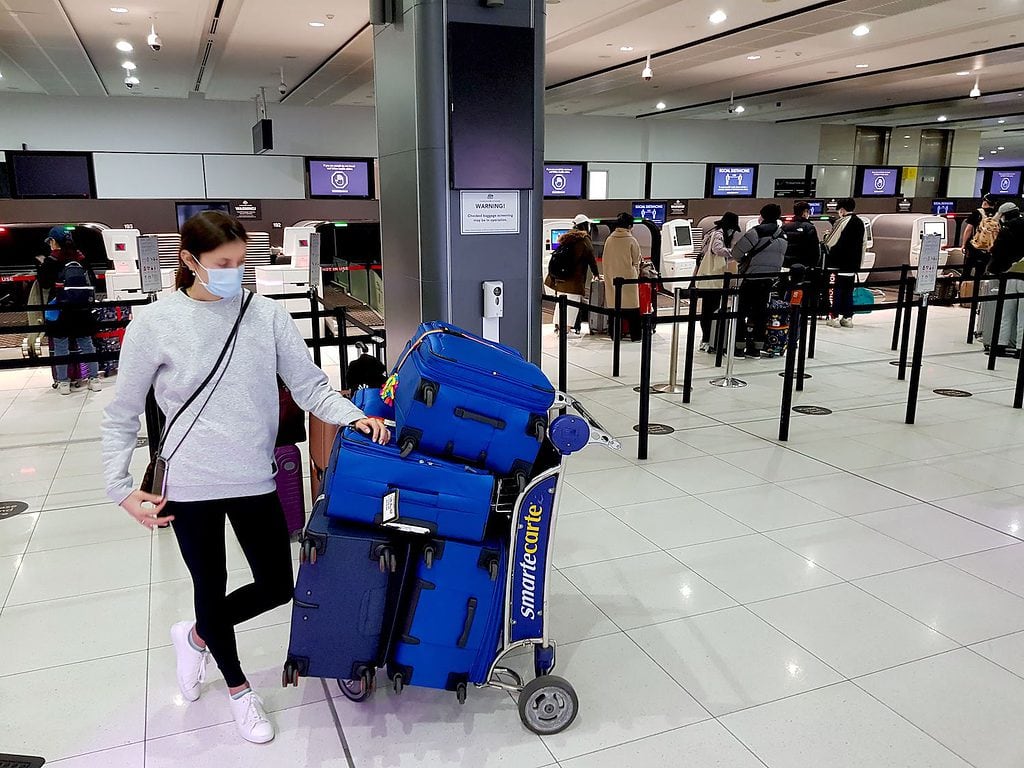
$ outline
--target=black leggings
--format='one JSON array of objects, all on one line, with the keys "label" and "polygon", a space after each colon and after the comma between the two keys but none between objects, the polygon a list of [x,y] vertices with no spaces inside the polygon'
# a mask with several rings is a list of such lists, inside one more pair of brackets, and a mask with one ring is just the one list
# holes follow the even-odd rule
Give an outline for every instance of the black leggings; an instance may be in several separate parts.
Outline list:
[{"label": "black leggings", "polygon": [[854,275],[837,275],[834,288],[834,297],[832,315],[835,318],[842,318],[849,319],[853,317],[854,313],[853,293],[855,288],[856,278]]},{"label": "black leggings", "polygon": [[701,335],[701,343],[710,343],[713,347],[717,344],[717,340],[711,336],[713,320],[715,315],[721,307],[723,293],[719,290],[699,290],[698,293],[701,303],[700,319]]},{"label": "black leggings", "polygon": [[[262,614],[291,600],[294,587],[289,536],[283,512],[276,493],[260,496],[193,502],[167,502],[166,514],[175,516],[172,525],[181,553],[193,580],[197,634],[206,642],[229,687],[238,687],[246,682],[238,656],[234,630],[236,625]],[[227,578],[225,536],[225,518],[229,521],[251,569],[254,582],[226,595]]]}]

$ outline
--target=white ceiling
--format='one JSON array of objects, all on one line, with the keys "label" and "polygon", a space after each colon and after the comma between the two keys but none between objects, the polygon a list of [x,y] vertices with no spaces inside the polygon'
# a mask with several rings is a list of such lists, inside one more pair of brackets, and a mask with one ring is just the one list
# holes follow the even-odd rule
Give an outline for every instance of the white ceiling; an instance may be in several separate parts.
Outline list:
[{"label": "white ceiling", "polygon": [[[721,119],[774,122],[802,121],[886,125],[927,125],[945,113],[950,126],[980,128],[987,139],[1024,142],[1024,132],[1002,133],[1024,125],[1024,100],[1015,89],[1024,87],[1024,0],[577,0],[547,0],[547,111],[562,114],[628,116],[646,120]],[[278,100],[279,67],[284,67],[289,105],[373,104],[372,31],[369,26],[367,0],[0,0],[0,89],[63,96],[124,95],[249,101],[265,85],[270,100]],[[123,86],[122,60],[135,61],[141,84],[130,92]],[[153,19],[164,44],[159,54],[146,47],[145,38]],[[967,99],[975,76],[957,77],[956,71],[980,72],[983,99]],[[646,54],[651,53],[655,77],[647,84],[639,77]],[[733,92],[747,111],[730,116],[726,107]],[[119,38],[133,43],[135,52],[125,55],[113,48]],[[707,17],[719,8],[729,15],[726,22],[713,26]],[[868,24],[871,34],[857,38],[850,33],[857,24]],[[110,12],[115,1],[129,10],[125,15]],[[668,106],[663,113],[654,108],[660,100]],[[323,28],[310,28],[309,21],[324,22]]]}]

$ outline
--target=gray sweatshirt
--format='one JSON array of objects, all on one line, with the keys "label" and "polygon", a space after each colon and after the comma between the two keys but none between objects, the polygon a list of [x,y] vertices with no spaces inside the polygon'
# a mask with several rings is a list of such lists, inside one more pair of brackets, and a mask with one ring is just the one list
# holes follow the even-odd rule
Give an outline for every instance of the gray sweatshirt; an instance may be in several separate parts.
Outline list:
[{"label": "gray sweatshirt", "polygon": [[[287,384],[297,404],[327,423],[345,425],[364,417],[361,411],[331,388],[326,374],[311,361],[304,340],[284,306],[264,297],[254,296],[241,324],[227,370],[186,439],[182,439],[218,376],[177,421],[165,444],[164,457],[170,455],[167,480],[167,499],[184,502],[267,494],[275,490],[273,455],[279,418],[278,375]],[[238,314],[241,299],[199,302],[180,292],[138,310],[124,337],[114,399],[106,409],[101,436],[107,494],[118,505],[138,487],[128,471],[149,389],[153,387],[157,402],[164,414],[175,415],[213,367]]]}]

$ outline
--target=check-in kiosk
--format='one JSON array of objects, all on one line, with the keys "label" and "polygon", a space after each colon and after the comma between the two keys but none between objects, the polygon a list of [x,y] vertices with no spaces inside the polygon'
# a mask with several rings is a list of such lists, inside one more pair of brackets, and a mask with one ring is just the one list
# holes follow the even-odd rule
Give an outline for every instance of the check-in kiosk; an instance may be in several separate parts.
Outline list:
[{"label": "check-in kiosk", "polygon": [[298,267],[308,267],[309,262],[311,237],[316,231],[315,226],[292,226],[285,228],[283,236],[283,262]]},{"label": "check-in kiosk", "polygon": [[[634,220],[632,232],[640,247],[642,258],[651,260],[660,271],[662,244],[662,235],[660,226],[651,220]],[[613,218],[593,220],[591,228],[595,254],[599,262],[603,259],[604,244],[608,237],[615,228],[617,219]]]},{"label": "check-in kiosk", "polygon": [[871,273],[870,279],[874,281],[898,279],[900,268],[904,265],[917,266],[923,237],[927,234],[940,234],[943,238],[940,248],[940,268],[956,262],[957,258],[950,259],[950,248],[952,244],[951,223],[946,217],[912,213],[896,213],[892,214],[880,214],[871,218],[872,249],[876,255],[875,267],[890,267],[892,271]]},{"label": "check-in kiosk", "polygon": [[[108,258],[113,264],[113,269],[108,269],[105,274],[106,295],[109,300],[129,300],[143,298],[138,260],[138,239],[141,233],[136,229],[107,229],[102,232],[103,242]],[[165,267],[161,263],[161,279],[162,289],[157,295],[158,299],[173,293],[176,268]]]},{"label": "check-in kiosk", "polygon": [[696,238],[691,219],[676,219],[665,223],[662,228],[661,273],[663,277],[687,277],[692,276],[696,269],[697,263],[696,253],[700,246],[700,241]]}]

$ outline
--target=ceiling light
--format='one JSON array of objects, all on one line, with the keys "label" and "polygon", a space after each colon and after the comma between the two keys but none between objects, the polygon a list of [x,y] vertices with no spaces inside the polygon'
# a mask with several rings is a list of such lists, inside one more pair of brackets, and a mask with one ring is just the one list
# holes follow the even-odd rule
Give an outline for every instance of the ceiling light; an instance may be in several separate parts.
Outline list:
[{"label": "ceiling light", "polygon": [[985,159],[984,156],[979,156],[979,161],[983,161]]},{"label": "ceiling light", "polygon": [[634,46],[622,46],[618,49],[622,52],[631,52],[634,50]]},{"label": "ceiling light", "polygon": [[745,112],[745,107],[741,104],[735,106],[734,110],[736,114],[741,114]]},{"label": "ceiling light", "polygon": [[122,40],[117,42],[115,46],[117,50],[122,52],[129,53],[134,50],[133,45],[126,41]]},{"label": "ceiling light", "polygon": [[912,137],[909,135],[904,135],[903,139],[909,139]]},{"label": "ceiling light", "polygon": [[863,24],[856,27],[851,31],[854,36],[860,37],[868,35],[870,32],[870,28],[866,25]]},{"label": "ceiling light", "polygon": [[994,155],[997,154],[997,150],[991,150],[990,153]]},{"label": "ceiling light", "polygon": [[980,87],[980,78],[976,78],[974,86],[969,93],[969,97],[975,99],[980,98],[982,94]]},{"label": "ceiling light", "polygon": [[123,14],[128,13],[128,9],[124,7],[110,7],[110,11],[114,13]]},{"label": "ceiling light", "polygon": [[861,63],[863,64],[856,64],[855,67],[859,69],[864,69],[869,68],[870,65],[865,63]]},{"label": "ceiling light", "polygon": [[945,122],[949,119],[944,115],[940,115],[937,119],[938,122]]},{"label": "ceiling light", "polygon": [[646,63],[644,68],[642,71],[641,76],[644,81],[650,81],[653,77],[653,71],[651,65],[651,56],[649,53],[646,58]]},{"label": "ceiling light", "polygon": [[1006,120],[1004,119],[1000,119],[996,122],[999,124],[1005,124],[1006,122]]},{"label": "ceiling light", "polygon": [[750,55],[746,57],[748,61],[753,61],[760,60],[762,56],[758,55]]},{"label": "ceiling light", "polygon": [[137,68],[135,63],[131,61],[124,61],[121,66],[125,69],[129,71],[133,71]]},{"label": "ceiling light", "polygon": [[315,21],[311,21],[307,24],[311,27],[316,28],[322,28],[326,26],[324,22]]},{"label": "ceiling light", "polygon": [[660,101],[656,104],[656,108],[659,110],[664,110],[667,106],[665,102],[661,101]]},{"label": "ceiling light", "polygon": [[909,146],[910,145],[906,144],[905,143],[904,148],[909,148]]},{"label": "ceiling light", "polygon": [[970,72],[971,71],[959,71],[955,73],[958,76],[964,77],[965,76],[969,76]]},{"label": "ceiling light", "polygon": [[709,17],[710,23],[714,24],[718,24],[722,23],[728,19],[727,14],[722,10],[720,9],[713,12]]},{"label": "ceiling light", "polygon": [[997,149],[997,151],[1004,151],[1006,147],[1002,146],[998,146]]}]

